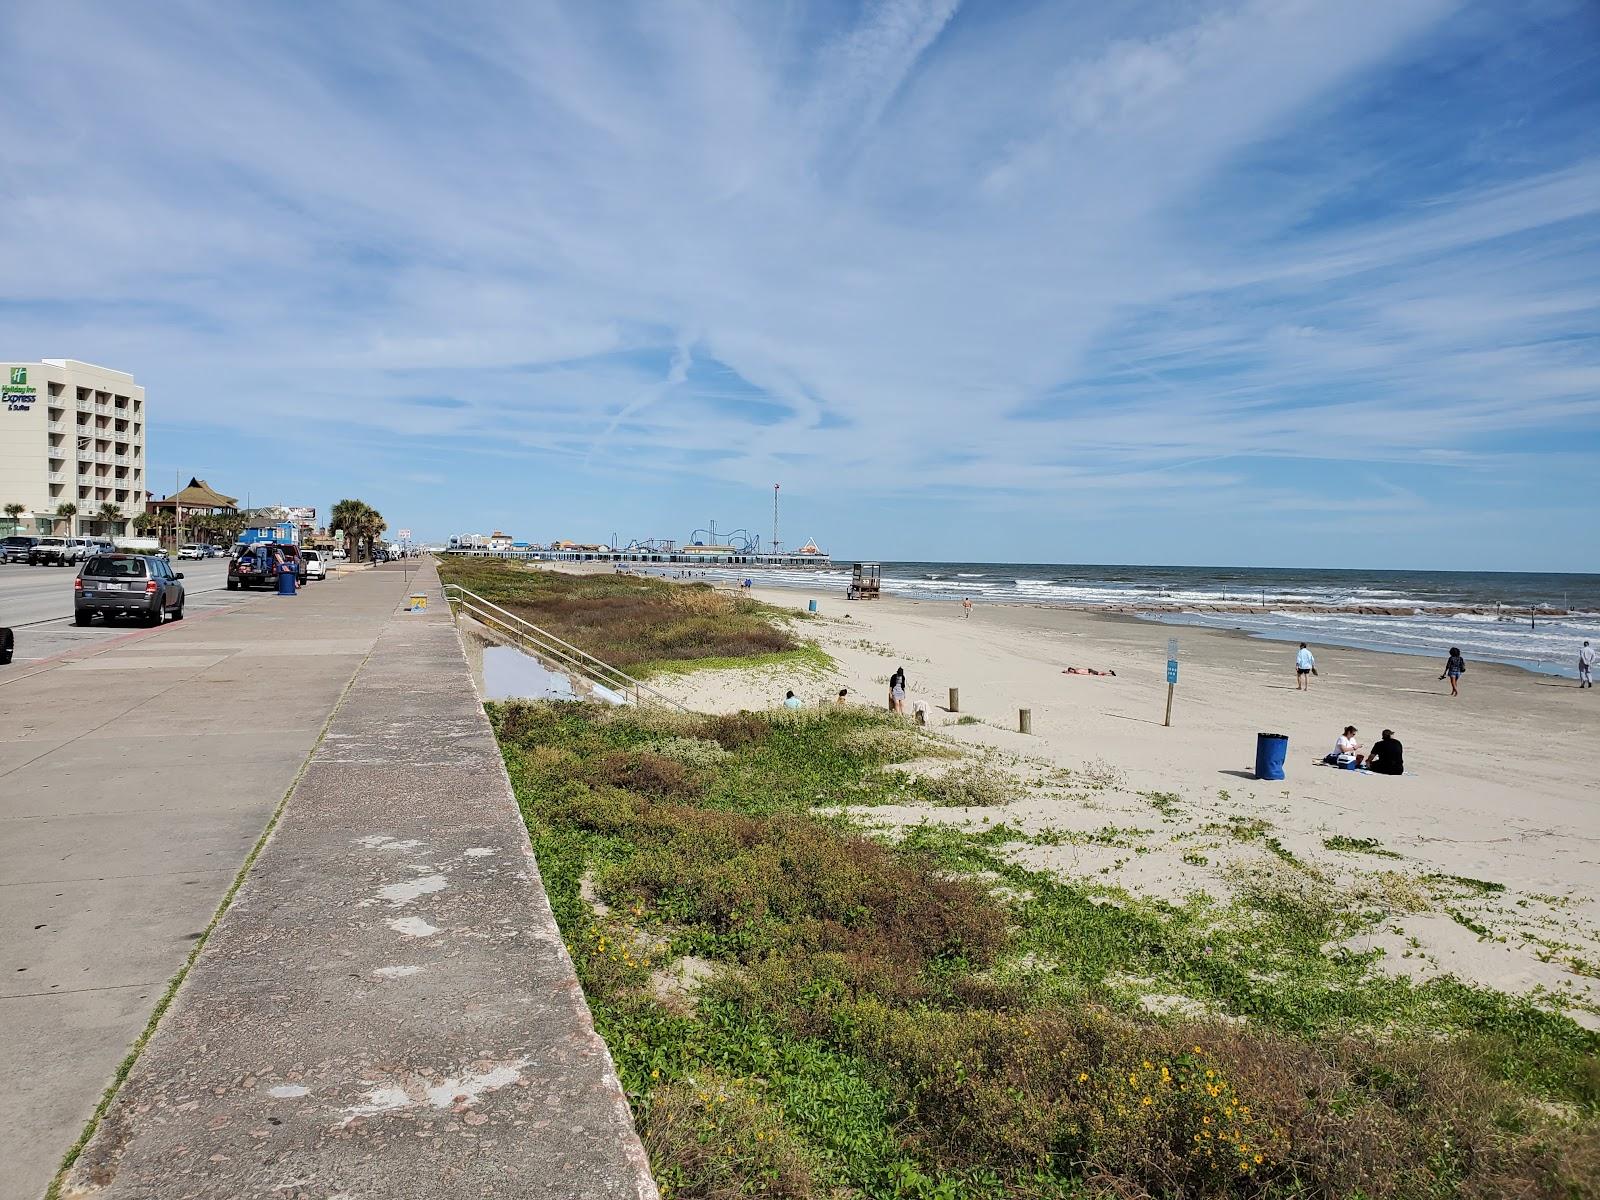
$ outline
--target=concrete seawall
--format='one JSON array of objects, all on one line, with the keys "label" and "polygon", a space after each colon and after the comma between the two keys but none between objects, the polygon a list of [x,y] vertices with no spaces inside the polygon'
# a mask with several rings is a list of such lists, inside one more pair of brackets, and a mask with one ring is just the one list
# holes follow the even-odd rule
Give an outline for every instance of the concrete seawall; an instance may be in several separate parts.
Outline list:
[{"label": "concrete seawall", "polygon": [[596,1034],[545,896],[507,777],[430,565],[417,581],[431,599],[426,613],[395,613],[358,671],[249,875],[66,1182],[62,1194],[116,1197],[590,1197],[653,1200],[656,1192],[607,1050]]}]

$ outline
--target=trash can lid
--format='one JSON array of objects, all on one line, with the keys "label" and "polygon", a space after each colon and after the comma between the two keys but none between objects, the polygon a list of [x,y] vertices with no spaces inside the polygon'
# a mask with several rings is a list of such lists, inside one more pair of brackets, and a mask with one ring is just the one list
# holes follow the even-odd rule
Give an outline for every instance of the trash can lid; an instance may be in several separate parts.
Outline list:
[{"label": "trash can lid", "polygon": [[1288,735],[1280,733],[1258,732],[1258,738],[1269,739],[1277,739],[1288,740]]}]

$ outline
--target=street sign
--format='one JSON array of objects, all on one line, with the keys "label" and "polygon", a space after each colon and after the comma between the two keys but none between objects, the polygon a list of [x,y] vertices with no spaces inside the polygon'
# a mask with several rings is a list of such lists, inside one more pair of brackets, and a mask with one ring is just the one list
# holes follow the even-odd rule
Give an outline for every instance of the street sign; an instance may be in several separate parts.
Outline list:
[{"label": "street sign", "polygon": [[398,536],[401,541],[409,541],[411,537],[411,529],[400,529],[398,532]]},{"label": "street sign", "polygon": [[1168,690],[1165,715],[1163,725],[1170,726],[1173,697],[1178,675],[1178,641],[1176,637],[1170,637],[1168,645],[1167,678]]}]

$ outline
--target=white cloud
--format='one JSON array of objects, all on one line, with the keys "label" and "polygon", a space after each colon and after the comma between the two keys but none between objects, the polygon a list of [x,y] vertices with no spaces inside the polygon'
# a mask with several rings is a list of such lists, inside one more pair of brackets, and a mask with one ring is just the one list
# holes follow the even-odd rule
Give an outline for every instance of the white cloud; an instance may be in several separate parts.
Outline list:
[{"label": "white cloud", "polygon": [[[0,233],[14,345],[96,356],[135,368],[178,419],[246,429],[265,398],[303,423],[412,440],[457,434],[598,466],[648,448],[651,470],[699,470],[763,487],[779,469],[820,489],[977,488],[1116,498],[1126,493],[1245,488],[1238,459],[1345,454],[1325,431],[1347,426],[1376,459],[1415,460],[1467,452],[1485,434],[1592,420],[1597,364],[1592,348],[1541,346],[1543,333],[1591,324],[1600,301],[1591,223],[1581,260],[1522,244],[1595,216],[1600,165],[1590,160],[1418,195],[1416,204],[1314,235],[1287,229],[1320,199],[1315,179],[1252,228],[1250,178],[1224,188],[1240,156],[1362,87],[1453,12],[1449,0],[1221,0],[1193,6],[975,6],[883,0],[845,28],[822,27],[818,9],[713,4],[403,7],[373,3],[318,10],[21,4],[4,27],[12,58],[40,59],[69,44],[96,70],[40,72],[0,120],[13,171]],[[690,380],[690,362],[716,360],[782,407],[758,422]],[[395,404],[411,388],[462,397],[456,408]],[[274,379],[286,362],[320,387],[285,397]],[[50,308],[29,308],[41,278],[53,281]],[[219,408],[215,379],[246,403]],[[1327,189],[1349,181],[1329,162]]]}]

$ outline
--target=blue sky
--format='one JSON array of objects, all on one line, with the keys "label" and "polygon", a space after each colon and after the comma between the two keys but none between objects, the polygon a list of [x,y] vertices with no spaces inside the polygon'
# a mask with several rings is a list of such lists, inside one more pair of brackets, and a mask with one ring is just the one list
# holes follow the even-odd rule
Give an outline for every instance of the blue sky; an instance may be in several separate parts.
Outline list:
[{"label": "blue sky", "polygon": [[1174,0],[1150,3],[692,3],[89,3],[13,0],[0,13],[11,84],[0,107],[0,358],[76,357],[132,371],[149,390],[152,479],[198,474],[255,502],[317,503],[357,494],[424,538],[498,527],[530,539],[684,536],[708,523],[768,529],[772,483],[783,483],[785,542],[813,536],[838,554],[909,558],[1596,570],[1600,421],[1600,7],[1588,0]]}]

